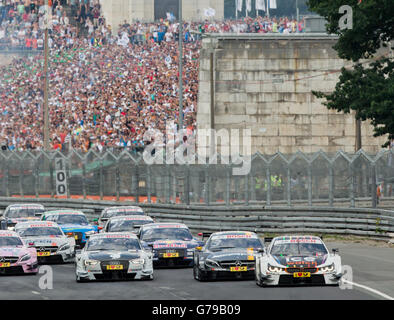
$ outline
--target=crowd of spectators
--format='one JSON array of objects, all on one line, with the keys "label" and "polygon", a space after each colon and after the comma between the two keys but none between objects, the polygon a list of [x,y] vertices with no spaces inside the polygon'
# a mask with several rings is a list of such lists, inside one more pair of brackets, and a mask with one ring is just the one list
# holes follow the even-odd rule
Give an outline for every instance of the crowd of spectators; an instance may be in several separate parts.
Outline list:
[{"label": "crowd of spectators", "polygon": [[[114,34],[103,18],[98,0],[49,0],[53,10],[53,25],[49,36],[50,58],[49,87],[50,131],[51,147],[56,150],[71,147],[85,151],[92,149],[100,151],[106,148],[144,149],[144,133],[151,128],[164,132],[168,123],[177,122],[179,114],[178,69],[178,55],[179,23],[164,19],[157,23],[125,23],[120,25],[118,33]],[[39,150],[43,148],[43,56],[40,54],[14,60],[12,64],[0,68],[0,145],[3,150]],[[200,37],[202,33],[221,32],[294,32],[303,30],[303,24],[285,18],[277,20],[260,17],[221,22],[184,23],[184,107],[185,127],[193,131],[196,123]],[[43,32],[39,27],[40,6],[44,0],[1,0],[0,44],[10,45],[7,41],[32,50],[43,48]],[[71,16],[78,22],[74,25],[70,23]],[[33,39],[31,46],[26,39]],[[2,29],[6,36],[1,39]]]}]

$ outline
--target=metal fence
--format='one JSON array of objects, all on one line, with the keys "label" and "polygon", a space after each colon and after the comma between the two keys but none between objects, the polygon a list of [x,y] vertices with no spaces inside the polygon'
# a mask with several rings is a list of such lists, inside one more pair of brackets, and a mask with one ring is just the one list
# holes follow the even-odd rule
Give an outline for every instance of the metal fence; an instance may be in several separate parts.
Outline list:
[{"label": "metal fence", "polygon": [[[362,151],[352,155],[340,151],[335,154],[320,152],[313,154],[304,154],[300,152],[292,155],[286,155],[279,153],[270,156],[258,154],[253,155],[251,159],[251,169],[248,175],[236,176],[232,174],[235,164],[225,164],[147,165],[141,155],[126,150],[100,153],[93,151],[86,153],[73,150],[67,153],[55,152],[0,152],[0,197],[59,197],[57,190],[56,160],[63,159],[65,167],[66,183],[64,198],[126,200],[138,203],[189,204],[212,205],[254,205],[309,206],[394,207],[393,187],[394,183],[394,152],[386,150],[374,155],[368,154]],[[382,197],[379,202],[376,191],[379,184],[382,184]]]}]

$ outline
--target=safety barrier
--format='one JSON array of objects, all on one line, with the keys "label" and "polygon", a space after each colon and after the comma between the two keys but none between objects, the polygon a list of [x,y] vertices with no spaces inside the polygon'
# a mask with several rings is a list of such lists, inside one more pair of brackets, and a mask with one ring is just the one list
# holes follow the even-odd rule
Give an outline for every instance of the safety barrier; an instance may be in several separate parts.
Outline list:
[{"label": "safety barrier", "polygon": [[[354,208],[308,207],[267,207],[251,205],[247,206],[213,206],[196,205],[192,206],[182,205],[152,204],[138,204],[151,216],[161,222],[176,222],[185,223],[191,230],[207,231],[246,230],[265,234],[270,233],[278,234],[289,233],[328,234],[363,236],[385,240],[390,238],[390,234],[394,233],[394,211],[378,209]],[[130,205],[136,204],[131,202],[97,201],[66,199],[62,200],[50,199],[17,199],[0,197],[0,209],[4,209],[8,205],[12,203],[41,203],[49,210],[61,208],[72,208],[84,211],[90,220],[98,217],[102,209],[109,206]]]}]

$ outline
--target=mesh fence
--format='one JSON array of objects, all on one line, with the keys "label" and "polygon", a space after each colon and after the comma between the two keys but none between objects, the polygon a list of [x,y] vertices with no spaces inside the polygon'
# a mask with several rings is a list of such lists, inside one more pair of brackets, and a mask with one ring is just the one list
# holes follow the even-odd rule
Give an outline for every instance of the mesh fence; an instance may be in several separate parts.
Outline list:
[{"label": "mesh fence", "polygon": [[[233,169],[240,166],[236,164],[188,164],[179,165],[161,164],[147,165],[141,155],[129,151],[97,153],[93,151],[84,153],[73,150],[69,153],[51,152],[0,152],[0,196],[90,198],[96,199],[127,200],[139,202],[176,204],[254,204],[294,206],[298,205],[329,206],[377,206],[394,203],[393,187],[394,183],[394,152],[388,150],[372,155],[361,151],[355,154],[344,153],[328,154],[321,152],[314,154],[297,153],[292,155],[277,154],[268,156],[256,154],[251,157],[250,171],[243,175],[234,175]],[[64,194],[58,195],[56,186],[59,184],[56,163],[59,159],[63,160],[66,177]]]}]

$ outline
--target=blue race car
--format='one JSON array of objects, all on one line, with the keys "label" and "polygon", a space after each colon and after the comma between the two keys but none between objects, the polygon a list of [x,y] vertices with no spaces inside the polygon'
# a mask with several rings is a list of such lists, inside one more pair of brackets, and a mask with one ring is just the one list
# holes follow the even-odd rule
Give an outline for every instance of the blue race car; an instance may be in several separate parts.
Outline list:
[{"label": "blue race car", "polygon": [[187,226],[180,223],[152,223],[141,226],[138,235],[142,245],[145,249],[152,248],[153,252],[153,262],[154,266],[161,266],[172,267],[176,266],[193,267],[193,255],[196,247],[201,247],[205,243],[194,238]]},{"label": "blue race car", "polygon": [[66,235],[75,239],[76,247],[83,248],[86,243],[89,236],[93,234],[98,233],[98,226],[89,224],[88,220],[83,212],[76,210],[58,210],[56,211],[52,211],[46,212],[42,215],[41,220],[46,221],[52,221],[57,223],[65,234]]}]

